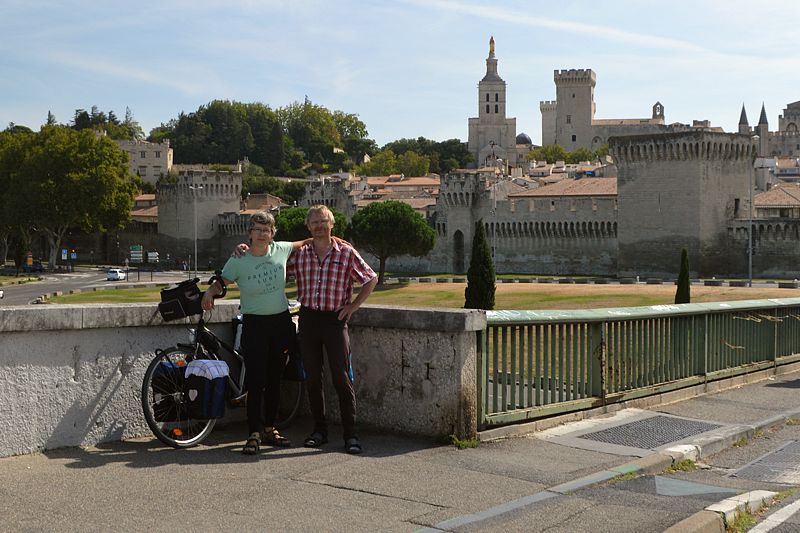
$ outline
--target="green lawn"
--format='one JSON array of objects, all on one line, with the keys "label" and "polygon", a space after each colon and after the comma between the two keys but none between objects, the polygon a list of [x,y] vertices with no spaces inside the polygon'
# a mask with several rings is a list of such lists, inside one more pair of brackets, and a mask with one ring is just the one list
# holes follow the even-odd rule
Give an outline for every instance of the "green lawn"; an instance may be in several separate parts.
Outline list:
[{"label": "green lawn", "polygon": [[[585,309],[590,308],[643,306],[673,303],[675,291],[674,285],[582,285],[522,283],[497,285],[495,309]],[[367,303],[416,307],[463,308],[465,283],[411,283],[407,284],[390,284],[378,287],[370,297]],[[692,286],[692,302],[699,302],[796,297],[800,296],[799,289],[710,287]],[[129,289],[113,289],[60,296],[52,299],[53,303],[99,303],[156,302],[160,301],[159,288],[133,288]],[[227,298],[239,298],[238,289],[230,288]],[[296,289],[292,287],[287,289],[287,296],[291,299],[296,298]]]}]

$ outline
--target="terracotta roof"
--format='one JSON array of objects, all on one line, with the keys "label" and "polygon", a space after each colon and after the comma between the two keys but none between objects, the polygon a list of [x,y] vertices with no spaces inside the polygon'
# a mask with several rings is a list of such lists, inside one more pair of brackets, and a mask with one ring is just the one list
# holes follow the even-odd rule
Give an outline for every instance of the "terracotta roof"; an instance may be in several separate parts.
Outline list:
[{"label": "terracotta roof", "polygon": [[152,206],[131,210],[131,218],[158,218],[158,206]]},{"label": "terracotta roof", "polygon": [[754,199],[754,206],[763,208],[772,207],[800,207],[800,184],[788,183],[782,183],[774,186],[768,191],[757,194]]},{"label": "terracotta roof", "polygon": [[617,192],[617,180],[614,178],[582,178],[580,179],[564,179],[552,184],[546,185],[538,188],[508,195],[511,197],[518,198],[521,197],[550,197],[573,196],[616,196]]},{"label": "terracotta roof", "polygon": [[[436,204],[436,198],[399,198],[394,200],[407,204],[416,210],[420,210]],[[374,200],[359,200],[355,202],[358,207],[362,207],[381,200],[376,199]]]},{"label": "terracotta roof", "polygon": [[136,195],[135,201],[139,202],[148,201],[155,201],[157,195],[153,194],[144,193],[137,196]]}]

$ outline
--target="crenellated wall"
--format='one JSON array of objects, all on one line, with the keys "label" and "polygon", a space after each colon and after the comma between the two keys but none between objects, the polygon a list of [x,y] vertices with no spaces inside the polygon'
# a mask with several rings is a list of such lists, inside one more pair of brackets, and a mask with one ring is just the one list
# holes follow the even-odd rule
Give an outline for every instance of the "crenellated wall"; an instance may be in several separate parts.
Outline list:
[{"label": "crenellated wall", "polygon": [[241,172],[203,170],[182,172],[177,178],[177,182],[160,184],[158,190],[158,233],[174,239],[194,239],[196,226],[198,240],[209,239],[217,235],[217,215],[221,213],[239,213],[242,181]]}]

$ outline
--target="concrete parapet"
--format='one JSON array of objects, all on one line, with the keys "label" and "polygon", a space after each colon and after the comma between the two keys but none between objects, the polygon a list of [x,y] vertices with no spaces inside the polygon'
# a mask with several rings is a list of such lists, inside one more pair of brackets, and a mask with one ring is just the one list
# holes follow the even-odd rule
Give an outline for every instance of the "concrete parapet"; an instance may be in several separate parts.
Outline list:
[{"label": "concrete parapet", "polygon": [[[0,391],[6,415],[0,418],[0,457],[68,446],[77,446],[150,435],[141,411],[140,394],[143,373],[157,350],[187,341],[187,320],[163,323],[153,304],[88,304],[80,305],[0,307]],[[474,438],[477,428],[476,333],[487,325],[484,311],[380,307],[366,305],[351,318],[350,331],[360,423],[382,429],[425,435],[455,434],[463,438]],[[238,312],[236,300],[218,302],[207,323],[223,339],[231,340],[230,320]],[[325,390],[333,421],[337,419],[335,394],[329,385]]]}]

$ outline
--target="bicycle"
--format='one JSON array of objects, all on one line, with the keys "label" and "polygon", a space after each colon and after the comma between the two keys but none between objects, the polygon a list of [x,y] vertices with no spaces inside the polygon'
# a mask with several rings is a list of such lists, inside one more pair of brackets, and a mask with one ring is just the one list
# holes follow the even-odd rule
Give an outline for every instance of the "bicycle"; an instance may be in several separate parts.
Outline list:
[{"label": "bicycle", "polygon": [[[234,408],[246,405],[247,392],[245,386],[246,367],[240,347],[242,325],[241,314],[232,321],[235,333],[233,345],[228,344],[215,335],[205,324],[204,313],[200,307],[201,292],[197,286],[199,277],[179,283],[176,287],[163,290],[159,309],[165,321],[200,314],[194,328],[190,328],[189,342],[156,351],[155,356],[145,371],[141,391],[141,401],[145,419],[152,432],[162,443],[175,448],[189,448],[199,444],[213,431],[217,418],[198,419],[192,418],[189,406],[189,396],[184,375],[186,366],[192,361],[198,359],[222,360],[233,367],[226,377],[227,386],[226,393],[227,406]],[[297,415],[304,391],[304,381],[281,380],[281,400],[275,425],[279,430],[287,427]],[[179,295],[176,300],[165,299],[165,292]],[[221,357],[220,350],[226,351],[227,358]],[[210,285],[218,274],[209,279]]]}]

